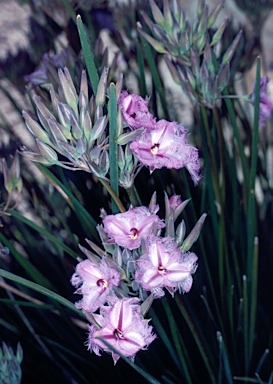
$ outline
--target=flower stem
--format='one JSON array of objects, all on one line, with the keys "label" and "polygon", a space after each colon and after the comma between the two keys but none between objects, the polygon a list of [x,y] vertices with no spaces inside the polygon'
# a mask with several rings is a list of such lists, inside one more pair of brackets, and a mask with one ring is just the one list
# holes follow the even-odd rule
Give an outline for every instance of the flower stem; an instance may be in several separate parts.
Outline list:
[{"label": "flower stem", "polygon": [[134,188],[133,185],[132,187],[126,188],[126,191],[130,200],[130,201],[133,206],[134,207],[138,206],[138,203]]},{"label": "flower stem", "polygon": [[98,178],[98,179],[108,192],[112,198],[115,202],[121,213],[127,212],[126,211],[126,210],[118,196],[116,195],[114,191],[111,187],[104,179],[100,178]]}]

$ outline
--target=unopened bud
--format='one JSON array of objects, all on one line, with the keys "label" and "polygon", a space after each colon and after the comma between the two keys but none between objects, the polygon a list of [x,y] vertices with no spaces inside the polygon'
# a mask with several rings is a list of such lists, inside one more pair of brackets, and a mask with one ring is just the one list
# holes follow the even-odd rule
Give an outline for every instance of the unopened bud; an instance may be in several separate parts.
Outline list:
[{"label": "unopened bud", "polygon": [[86,71],[84,70],[83,69],[81,77],[80,92],[81,93],[83,94],[86,100],[88,100],[88,87]]},{"label": "unopened bud", "polygon": [[180,224],[178,226],[176,230],[176,242],[179,247],[182,245],[185,236],[186,230],[186,226],[184,220],[182,220]]},{"label": "unopened bud", "polygon": [[161,11],[157,5],[156,4],[154,0],[150,0],[150,5],[153,16],[156,23],[161,26],[164,26],[164,17]]},{"label": "unopened bud", "polygon": [[185,252],[189,250],[193,244],[198,238],[200,234],[203,224],[207,215],[208,214],[203,214],[198,221],[190,233],[184,241],[181,248],[183,252]]},{"label": "unopened bud", "polygon": [[221,0],[216,6],[211,13],[208,18],[208,22],[207,27],[208,28],[212,27],[216,20],[218,16],[224,5],[224,0]]},{"label": "unopened bud", "polygon": [[197,15],[198,19],[200,19],[204,11],[205,5],[205,1],[203,0],[199,0],[198,6],[197,9]]},{"label": "unopened bud", "polygon": [[121,135],[117,138],[117,143],[120,145],[124,145],[132,141],[141,135],[145,130],[145,128],[139,128],[132,131],[130,131]]},{"label": "unopened bud", "polygon": [[78,120],[73,111],[73,113],[70,114],[70,120],[72,135],[75,140],[77,140],[83,137],[83,132],[79,124]]},{"label": "unopened bud", "polygon": [[48,145],[44,143],[37,139],[36,138],[36,142],[38,147],[41,154],[50,164],[55,164],[57,161],[58,163],[58,157],[56,152]]},{"label": "unopened bud", "polygon": [[48,117],[49,118],[55,119],[54,115],[51,113],[42,101],[41,97],[35,95],[33,98],[37,108],[37,114],[40,121],[46,130],[48,130],[47,121]]},{"label": "unopened bud", "polygon": [[48,135],[40,125],[40,124],[33,119],[32,118],[27,112],[23,111],[22,110],[22,114],[25,121],[25,123],[30,132],[36,137],[43,142],[47,144],[50,144],[50,140]]},{"label": "unopened bud", "polygon": [[4,186],[7,192],[11,192],[12,188],[13,188],[12,183],[12,182],[9,170],[7,166],[6,160],[3,157],[2,162],[2,169],[4,180]]},{"label": "unopened bud", "polygon": [[99,118],[98,119],[94,125],[91,131],[90,140],[94,141],[95,140],[99,138],[101,136],[105,129],[107,124],[107,117],[105,116],[103,116]]},{"label": "unopened bud", "polygon": [[86,110],[82,124],[83,131],[84,133],[84,137],[86,138],[87,142],[89,142],[91,134],[92,124],[91,118],[89,112],[87,111]]},{"label": "unopened bud", "polygon": [[[54,137],[56,144],[58,141],[67,142],[67,138],[64,132],[66,131],[64,127],[60,124],[56,122],[56,121],[52,119],[48,119],[47,122],[52,135]],[[69,140],[71,136],[69,131],[69,133]]]},{"label": "unopened bud", "polygon": [[78,113],[77,106],[78,102],[78,98],[77,93],[72,80],[69,72],[67,68],[64,68],[64,73],[62,69],[59,69],[58,72],[60,82],[66,102],[72,108],[76,114]]},{"label": "unopened bud", "polygon": [[162,44],[146,33],[144,32],[140,29],[138,29],[139,33],[149,42],[156,51],[163,54],[163,53],[167,54],[168,53],[165,49]]},{"label": "unopened bud", "polygon": [[141,305],[141,313],[143,316],[147,316],[145,315],[147,314],[149,310],[152,305],[154,299],[154,295],[152,294],[151,293]]},{"label": "unopened bud", "polygon": [[121,146],[118,146],[118,166],[121,170],[122,169],[125,167],[125,158],[123,150]]},{"label": "unopened bud", "polygon": [[208,17],[208,5],[203,6],[203,4],[202,3],[203,9],[203,10],[200,16],[199,17],[201,16],[198,26],[198,36],[203,35],[205,35],[207,29]]},{"label": "unopened bud", "polygon": [[99,162],[99,166],[101,174],[104,176],[108,173],[109,169],[109,165],[110,165],[108,152],[105,150],[103,150],[100,157]]},{"label": "unopened bud", "polygon": [[230,62],[236,50],[236,48],[238,44],[242,34],[242,30],[240,30],[240,31],[237,35],[233,41],[231,45],[225,53],[222,60],[222,65],[224,65]]},{"label": "unopened bud", "polygon": [[218,78],[216,79],[218,83],[218,92],[221,92],[227,85],[229,80],[230,74],[230,66],[228,62],[225,66],[221,65],[221,67],[219,73]]},{"label": "unopened bud", "polygon": [[109,68],[107,68],[105,67],[101,76],[98,84],[96,96],[95,100],[96,104],[99,104],[103,106],[105,102],[106,89],[107,85],[107,79]]},{"label": "unopened bud", "polygon": [[20,171],[20,165],[18,152],[16,152],[13,159],[10,171],[10,173],[12,184],[14,188],[18,188],[18,186],[22,181],[21,182]]}]

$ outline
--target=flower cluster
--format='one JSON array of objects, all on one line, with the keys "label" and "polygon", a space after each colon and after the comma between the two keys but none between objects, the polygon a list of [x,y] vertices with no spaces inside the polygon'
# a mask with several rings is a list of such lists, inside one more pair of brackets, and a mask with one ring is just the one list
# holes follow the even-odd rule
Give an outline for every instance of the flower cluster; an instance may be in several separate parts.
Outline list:
[{"label": "flower cluster", "polygon": [[131,141],[130,148],[133,154],[137,157],[139,161],[150,169],[150,172],[163,167],[178,169],[186,167],[190,174],[195,184],[199,181],[199,177],[200,166],[197,149],[191,146],[187,140],[187,132],[183,125],[176,122],[169,122],[165,120],[161,120],[157,121],[148,110],[147,100],[142,99],[139,95],[129,94],[125,91],[121,93],[118,103],[125,121],[133,131],[142,127],[144,130]]},{"label": "flower cluster", "polygon": [[177,1],[169,2],[164,2],[163,10],[161,10],[154,0],[149,1],[152,17],[151,19],[147,13],[142,12],[142,16],[145,23],[149,30],[149,33],[145,32],[141,25],[138,25],[138,31],[157,52],[163,55],[166,63],[175,82],[179,84],[193,103],[205,106],[208,108],[214,108],[224,89],[227,85],[232,74],[230,67],[231,60],[236,55],[236,51],[243,31],[239,32],[228,47],[223,42],[222,38],[228,24],[228,18],[224,19],[216,29],[215,24],[216,20],[224,4],[224,0],[219,1],[213,10],[209,13],[208,5],[204,1],[200,1],[197,8],[197,12],[195,20],[191,23],[185,16],[181,2]]},{"label": "flower cluster", "polygon": [[[198,237],[204,220],[203,216],[184,241],[185,227],[183,220],[175,232],[174,225],[175,221],[186,205],[188,201],[182,202],[180,196],[174,195],[169,199],[165,196],[166,213],[165,224],[157,214],[159,208],[156,202],[155,193],[150,202],[149,208],[142,206],[134,208],[130,207],[128,211],[109,216],[102,210],[102,224],[97,228],[105,250],[100,249],[89,240],[88,243],[101,257],[90,251],[81,247],[88,259],[79,262],[70,282],[77,288],[75,293],[82,295],[82,299],[75,304],[77,308],[83,310],[91,320],[92,324],[89,328],[88,349],[99,355],[101,350],[111,353],[115,364],[119,358],[120,354],[133,360],[138,351],[147,347],[155,338],[152,328],[144,318],[154,299],[164,296],[166,290],[173,296],[177,290],[181,293],[189,292],[192,285],[192,275],[197,267],[197,256],[193,253],[187,251]],[[164,237],[161,233],[165,229]]]}]

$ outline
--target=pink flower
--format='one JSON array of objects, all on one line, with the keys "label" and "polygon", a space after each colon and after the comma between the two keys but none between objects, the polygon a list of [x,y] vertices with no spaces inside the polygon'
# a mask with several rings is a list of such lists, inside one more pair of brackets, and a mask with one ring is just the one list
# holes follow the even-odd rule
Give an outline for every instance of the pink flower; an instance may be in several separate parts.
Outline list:
[{"label": "pink flower", "polygon": [[171,237],[161,238],[154,236],[150,236],[146,242],[147,249],[137,262],[137,270],[135,275],[135,279],[145,290],[153,292],[157,298],[164,295],[163,288],[164,287],[173,295],[177,289],[181,292],[187,292],[191,289],[192,283],[192,275],[195,271],[197,267],[196,262],[198,257],[193,253],[183,253],[178,249],[176,244]]},{"label": "pink flower", "polygon": [[112,354],[113,359],[115,364],[117,362],[120,356],[112,350],[98,338],[102,338],[123,355],[130,358],[133,361],[137,352],[147,347],[156,337],[152,332],[152,327],[148,325],[148,320],[144,320],[141,314],[140,309],[139,300],[136,298],[125,298],[121,299],[111,300],[114,302],[112,306],[102,307],[101,312],[101,317],[95,317],[102,329],[99,329],[93,325],[89,328],[88,350],[89,349],[99,356],[101,349]]},{"label": "pink flower", "polygon": [[130,250],[138,248],[141,244],[141,239],[146,237],[153,233],[154,230],[158,231],[166,225],[162,222],[156,214],[151,213],[146,207],[138,207],[136,208],[130,208],[127,212],[114,215],[110,215],[106,216],[103,220],[104,230],[109,237],[114,240],[115,243],[121,246]]},{"label": "pink flower", "polygon": [[148,102],[138,95],[133,94],[129,94],[124,90],[119,97],[118,104],[121,110],[123,117],[125,121],[132,129],[143,128],[150,130],[155,128],[155,119],[149,111],[148,108]]},{"label": "pink flower", "polygon": [[[262,126],[261,127],[265,125],[265,121],[270,119],[271,117],[273,107],[272,104],[271,100],[267,93],[267,84],[269,80],[267,76],[263,76],[260,80],[260,95],[259,116],[259,126]],[[253,92],[251,98],[252,103],[254,103],[255,97],[255,92],[254,94],[255,88],[255,83],[253,87]]]},{"label": "pink flower", "polygon": [[180,206],[182,202],[181,197],[180,195],[173,195],[169,200],[169,204],[171,209],[174,211]]},{"label": "pink flower", "polygon": [[149,167],[151,172],[163,167],[179,169],[183,167],[186,167],[190,173],[194,183],[197,183],[199,179],[199,171],[200,167],[197,149],[188,144],[186,137],[186,130],[182,125],[175,122],[169,122],[165,120],[161,120],[156,123],[156,129],[149,131],[145,131],[142,135],[131,142],[130,147],[132,151],[139,160],[140,162]]},{"label": "pink flower", "polygon": [[107,296],[111,293],[113,286],[118,286],[120,281],[120,273],[115,269],[109,266],[106,258],[103,258],[100,264],[96,264],[87,259],[79,263],[76,267],[76,270],[71,279],[72,286],[79,287],[75,293],[82,294],[83,298],[74,305],[79,309],[82,309],[90,313],[96,311],[101,305],[105,303]]}]

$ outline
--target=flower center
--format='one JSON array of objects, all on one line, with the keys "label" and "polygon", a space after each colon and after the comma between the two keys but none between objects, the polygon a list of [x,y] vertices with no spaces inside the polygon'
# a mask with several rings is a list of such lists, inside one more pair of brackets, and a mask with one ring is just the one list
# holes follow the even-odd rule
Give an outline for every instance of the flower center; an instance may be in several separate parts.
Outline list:
[{"label": "flower center", "polygon": [[136,228],[132,228],[130,231],[131,233],[130,237],[132,237],[130,238],[134,240],[137,239],[139,231],[138,233],[138,230]]},{"label": "flower center", "polygon": [[122,333],[119,329],[115,329],[114,332],[113,332],[116,339],[122,339],[123,338],[123,334]]},{"label": "flower center", "polygon": [[166,268],[161,265],[158,267],[158,272],[163,275],[166,273]]},{"label": "flower center", "polygon": [[108,281],[104,279],[99,279],[97,282],[97,286],[105,288],[107,288],[108,284]]},{"label": "flower center", "polygon": [[154,144],[150,149],[150,152],[154,155],[156,155],[158,153],[159,149],[159,144],[158,143]]}]

